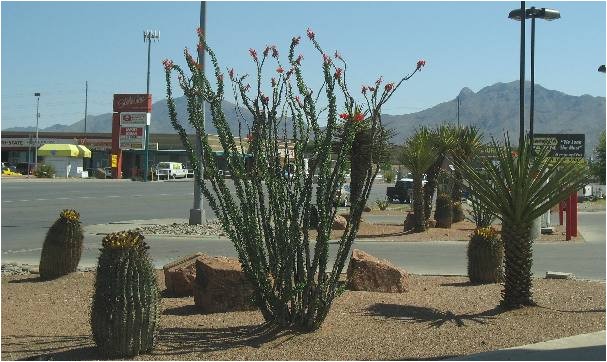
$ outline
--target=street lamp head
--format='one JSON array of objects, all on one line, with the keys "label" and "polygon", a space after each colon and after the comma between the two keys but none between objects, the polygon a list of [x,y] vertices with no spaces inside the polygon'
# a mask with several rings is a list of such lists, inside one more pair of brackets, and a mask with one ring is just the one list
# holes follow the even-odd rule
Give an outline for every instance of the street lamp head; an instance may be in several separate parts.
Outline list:
[{"label": "street lamp head", "polygon": [[599,73],[600,72],[606,73],[606,67],[605,65],[601,65],[598,69]]},{"label": "street lamp head", "polygon": [[40,97],[40,93],[37,92],[33,94],[35,95],[33,96]]},{"label": "street lamp head", "polygon": [[[535,18],[542,19],[549,21],[555,20],[560,18],[560,12],[557,10],[545,8],[535,8],[533,7],[525,10],[525,19]],[[510,12],[508,16],[511,20],[521,21],[522,17],[521,9],[515,9]]]}]

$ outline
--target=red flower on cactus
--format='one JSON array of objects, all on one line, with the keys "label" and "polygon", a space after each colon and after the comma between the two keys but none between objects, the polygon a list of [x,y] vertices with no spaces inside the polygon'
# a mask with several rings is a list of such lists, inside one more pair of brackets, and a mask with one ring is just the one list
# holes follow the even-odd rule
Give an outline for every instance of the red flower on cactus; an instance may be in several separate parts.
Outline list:
[{"label": "red flower on cactus", "polygon": [[376,88],[374,87],[369,86],[368,89],[369,91],[374,92],[375,92]]},{"label": "red flower on cactus", "polygon": [[335,72],[334,77],[336,79],[340,79],[342,74],[342,70],[341,68],[337,68]]},{"label": "red flower on cactus", "polygon": [[246,137],[248,141],[248,142],[252,142],[253,140],[254,139],[252,134],[250,133],[248,133]]},{"label": "red flower on cactus", "polygon": [[276,72],[281,73],[285,72],[284,71],[284,70],[280,65],[276,70]]},{"label": "red flower on cactus", "polygon": [[296,45],[299,44],[300,40],[301,37],[299,36],[295,37],[293,37],[292,40],[292,44]]},{"label": "red flower on cactus", "polygon": [[364,115],[362,114],[357,112],[354,116],[354,120],[355,122],[359,122],[364,120]]},{"label": "red flower on cactus", "polygon": [[204,50],[204,45],[202,43],[198,43],[197,46],[197,51],[199,52],[203,52]]},{"label": "red flower on cactus", "polygon": [[348,120],[352,122],[360,122],[364,120],[364,115],[357,110],[356,110],[354,115],[353,116],[347,113],[343,113],[339,115],[340,118],[344,120]]},{"label": "red flower on cactus", "polygon": [[250,47],[249,52],[252,58],[256,61],[258,60],[256,50],[252,48],[251,49]]},{"label": "red flower on cactus", "polygon": [[300,54],[297,58],[295,62],[297,65],[301,65],[301,62],[303,59],[304,58],[302,54]]},{"label": "red flower on cactus", "polygon": [[361,88],[361,92],[362,94],[366,94],[366,93],[368,89],[368,87],[363,85]]},{"label": "red flower on cactus", "polygon": [[331,59],[327,54],[323,53],[323,62],[326,64],[331,64]]},{"label": "red flower on cactus", "polygon": [[422,70],[420,69],[425,66],[426,62],[425,60],[419,60],[417,63],[416,69],[418,70]]},{"label": "red flower on cactus", "polygon": [[268,105],[269,101],[269,97],[264,95],[265,94],[261,94],[260,97],[263,104]]},{"label": "red flower on cactus", "polygon": [[337,49],[334,54],[334,56],[335,58],[343,61],[342,57],[341,56],[338,52]]},{"label": "red flower on cactus", "polygon": [[279,53],[276,46],[272,46],[272,57],[276,58],[276,60],[279,56]]},{"label": "red flower on cactus", "polygon": [[383,76],[379,76],[381,77],[377,79],[375,83],[377,87],[378,86],[383,82]]},{"label": "red flower on cactus", "polygon": [[387,83],[385,86],[385,91],[389,92],[390,91],[393,89],[394,89],[395,84],[393,83]]},{"label": "red flower on cactus", "polygon": [[339,115],[339,119],[340,118],[344,120],[348,120],[350,117],[351,116],[347,113],[343,113]]},{"label": "red flower on cactus", "polygon": [[276,84],[276,79],[272,77],[271,80],[271,86],[274,87],[275,87],[277,83]]},{"label": "red flower on cactus", "polygon": [[235,79],[234,78],[234,70],[232,67],[228,72],[230,79],[231,80]]},{"label": "red flower on cactus", "polygon": [[286,75],[285,75],[287,79],[293,74],[294,70],[292,67],[291,69],[289,69],[286,73]]},{"label": "red flower on cactus", "polygon": [[173,64],[172,60],[166,59],[163,62],[164,67],[166,71],[172,70]]},{"label": "red flower on cactus", "polygon": [[199,27],[196,29],[198,36],[202,36],[204,33],[204,31]]},{"label": "red flower on cactus", "polygon": [[309,27],[307,30],[307,35],[310,40],[313,40],[315,36],[315,34]]},{"label": "red flower on cactus", "polygon": [[270,47],[271,46],[266,46],[265,50],[263,51],[263,55],[267,57],[269,53]]}]

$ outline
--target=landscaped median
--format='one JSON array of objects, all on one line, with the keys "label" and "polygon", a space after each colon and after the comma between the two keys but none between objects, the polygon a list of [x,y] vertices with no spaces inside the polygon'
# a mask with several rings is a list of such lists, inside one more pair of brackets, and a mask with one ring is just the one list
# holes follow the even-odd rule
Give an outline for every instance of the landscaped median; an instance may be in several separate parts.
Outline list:
[{"label": "landscaped median", "polygon": [[[419,276],[411,274],[408,293],[383,293],[346,291],[336,299],[327,319],[317,331],[303,334],[266,330],[260,311],[201,314],[194,306],[193,297],[173,298],[164,296],[161,301],[161,314],[156,346],[152,352],[135,358],[143,360],[375,360],[432,358],[439,359],[516,346],[602,330],[605,326],[605,283],[585,281],[533,279],[533,296],[538,305],[507,311],[498,308],[502,286],[498,284],[470,285],[466,277]],[[95,272],[77,272],[51,281],[40,282],[37,275],[2,276],[2,359],[87,360],[100,358],[91,334],[89,320]],[[156,271],[160,291],[165,289],[162,271]]]}]

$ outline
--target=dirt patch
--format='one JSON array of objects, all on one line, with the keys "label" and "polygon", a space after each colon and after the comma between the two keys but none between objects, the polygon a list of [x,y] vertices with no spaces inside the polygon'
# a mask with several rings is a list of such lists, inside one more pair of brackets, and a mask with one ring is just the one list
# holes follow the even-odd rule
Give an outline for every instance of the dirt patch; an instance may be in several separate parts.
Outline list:
[{"label": "dirt patch", "polygon": [[[605,328],[605,284],[596,282],[534,279],[533,296],[539,306],[507,311],[497,308],[502,287],[498,284],[470,285],[465,277],[436,277],[411,275],[410,292],[399,294],[391,294],[347,291],[336,299],[327,319],[320,329],[312,333],[300,334],[283,331],[269,331],[262,326],[263,318],[258,311],[200,315],[193,305],[193,298],[163,298],[161,319],[157,344],[153,352],[136,358],[142,360],[349,360],[438,359],[516,346],[601,330]],[[94,272],[78,272],[53,281],[41,282],[34,275],[2,277],[2,359],[85,360],[99,359],[90,331],[89,316],[94,280]],[[163,278],[158,270],[159,283],[164,291]]]},{"label": "dirt patch", "polygon": [[[402,224],[390,223],[370,223],[364,221],[360,224],[356,239],[360,241],[383,241],[406,242],[443,241],[469,241],[471,233],[475,230],[475,224],[470,221],[466,220],[457,223],[453,223],[451,228],[447,229],[443,228],[428,228],[425,232],[417,233],[410,231],[404,232]],[[566,242],[565,225],[557,225],[553,234],[542,234],[536,242]],[[340,230],[333,230],[331,234],[331,239],[336,240],[340,239],[344,232]],[[584,242],[584,239],[579,232],[577,237],[573,237],[568,243]],[[317,235],[316,230],[310,230],[310,238],[315,239]],[[499,231],[501,230],[501,224],[497,224],[493,226]],[[365,213],[361,218],[365,219]]]}]

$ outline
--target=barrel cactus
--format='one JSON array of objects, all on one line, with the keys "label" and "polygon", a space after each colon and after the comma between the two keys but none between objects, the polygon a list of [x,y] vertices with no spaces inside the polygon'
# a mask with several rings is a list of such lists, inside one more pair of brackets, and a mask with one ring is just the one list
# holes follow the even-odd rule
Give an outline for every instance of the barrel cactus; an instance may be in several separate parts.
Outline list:
[{"label": "barrel cactus", "polygon": [[452,221],[453,223],[458,222],[465,220],[465,216],[461,202],[454,202],[452,205]]},{"label": "barrel cactus", "polygon": [[76,271],[78,265],[82,254],[83,246],[83,232],[81,227],[80,216],[75,210],[65,209],[60,213],[60,217],[55,222],[48,231],[43,244],[39,266],[40,277],[43,279],[53,279]]},{"label": "barrel cactus", "polygon": [[503,242],[495,229],[490,226],[485,228],[477,228],[472,235],[468,247],[467,256],[468,254],[468,274],[469,278],[472,283],[497,283],[503,281],[503,267],[504,247]]},{"label": "barrel cactus", "polygon": [[445,193],[442,193],[437,196],[436,203],[435,217],[436,223],[436,227],[443,228],[451,228],[452,222],[452,201],[451,196]]},{"label": "barrel cactus", "polygon": [[159,316],[160,297],[155,272],[148,252],[149,248],[143,240],[143,235],[133,230],[109,234],[102,240],[102,247],[97,269],[94,294],[91,313],[91,326],[94,339],[102,355],[109,358],[118,358],[131,357],[143,353],[149,352],[154,346]]}]

